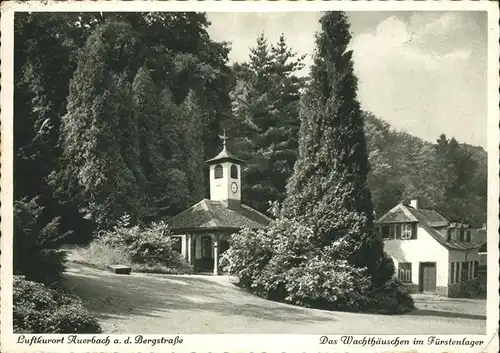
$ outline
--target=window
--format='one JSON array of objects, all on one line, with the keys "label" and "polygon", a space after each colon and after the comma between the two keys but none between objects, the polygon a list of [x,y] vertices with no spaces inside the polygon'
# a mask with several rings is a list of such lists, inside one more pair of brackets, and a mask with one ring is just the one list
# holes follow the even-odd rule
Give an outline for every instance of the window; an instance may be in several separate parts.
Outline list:
[{"label": "window", "polygon": [[462,228],[460,228],[459,233],[459,239],[462,243],[464,240],[464,229]]},{"label": "window", "polygon": [[472,261],[470,261],[469,268],[469,279],[473,279],[474,277],[473,278],[474,272],[473,272],[474,270],[474,262]]},{"label": "window", "polygon": [[451,284],[455,283],[455,262],[453,262],[451,263],[450,276],[450,282]]},{"label": "window", "polygon": [[212,240],[210,236],[203,236],[201,239],[201,257],[204,258],[212,258]]},{"label": "window", "polygon": [[447,230],[447,240],[448,242],[452,241],[452,229],[450,228],[448,229]]},{"label": "window", "polygon": [[455,283],[459,283],[461,279],[460,276],[462,265],[462,263],[461,262],[457,262],[456,265],[456,278]]},{"label": "window", "polygon": [[381,235],[384,239],[388,239],[391,238],[390,229],[391,227],[388,225],[382,225],[380,228]]},{"label": "window", "polygon": [[402,230],[401,239],[410,239],[412,238],[413,228],[413,224],[403,224],[402,226]]},{"label": "window", "polygon": [[474,261],[474,278],[477,278],[479,273],[479,263],[478,261]]},{"label": "window", "polygon": [[182,238],[180,237],[173,237],[172,240],[172,250],[173,250],[179,253],[182,253]]},{"label": "window", "polygon": [[469,277],[469,262],[463,262],[462,269],[462,281],[467,281]]},{"label": "window", "polygon": [[223,169],[222,165],[219,164],[215,166],[214,171],[214,177],[215,179],[219,179],[223,177]]},{"label": "window", "polygon": [[398,277],[401,282],[406,283],[410,283],[412,282],[411,269],[411,263],[399,263],[398,268]]},{"label": "window", "polygon": [[417,239],[417,223],[404,223],[402,224],[385,224],[380,226],[379,230],[382,238],[387,239]]},{"label": "window", "polygon": [[467,242],[471,242],[471,232],[472,231],[468,230],[466,232],[466,240]]},{"label": "window", "polygon": [[233,179],[238,179],[238,170],[237,166],[233,164],[232,166],[231,164],[230,173],[230,177]]},{"label": "window", "polygon": [[396,235],[395,234],[395,227],[392,223],[392,225],[389,225],[390,231],[390,239],[395,239]]}]

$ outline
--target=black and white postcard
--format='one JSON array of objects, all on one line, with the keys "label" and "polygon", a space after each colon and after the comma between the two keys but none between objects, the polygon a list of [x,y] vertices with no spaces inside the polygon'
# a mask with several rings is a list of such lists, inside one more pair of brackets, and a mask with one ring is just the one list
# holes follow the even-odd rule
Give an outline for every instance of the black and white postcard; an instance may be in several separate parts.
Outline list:
[{"label": "black and white postcard", "polygon": [[497,352],[499,311],[498,219],[499,171],[499,9],[494,1],[287,2],[179,1],[14,1],[1,3],[1,350],[5,352],[167,351],[172,352],[317,352]]}]

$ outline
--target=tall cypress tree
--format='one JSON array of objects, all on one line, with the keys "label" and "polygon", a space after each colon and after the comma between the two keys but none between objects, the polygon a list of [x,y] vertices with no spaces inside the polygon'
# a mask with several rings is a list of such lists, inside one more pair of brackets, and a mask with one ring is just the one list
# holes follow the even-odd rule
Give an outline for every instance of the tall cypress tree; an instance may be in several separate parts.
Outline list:
[{"label": "tall cypress tree", "polygon": [[299,143],[299,156],[287,188],[288,196],[285,202],[283,211],[288,216],[296,217],[311,227],[316,235],[315,245],[327,249],[334,258],[347,260],[353,265],[360,267],[367,267],[375,282],[383,283],[392,276],[394,269],[388,266],[386,271],[379,272],[380,264],[384,258],[383,243],[373,230],[373,209],[370,192],[367,186],[367,177],[369,169],[363,125],[362,113],[357,98],[357,80],[353,71],[352,52],[347,49],[351,38],[347,16],[341,12],[328,12],[323,15],[320,21],[322,30],[316,36],[317,51],[311,71],[311,82],[301,107],[301,125]]},{"label": "tall cypress tree", "polygon": [[[128,72],[127,57],[132,53],[124,53],[126,49],[133,51],[132,43],[134,34],[125,23],[110,22],[101,27],[97,28],[86,43],[85,49],[80,56],[78,65],[70,84],[67,113],[62,119],[61,128],[63,152],[58,183],[69,199],[75,198],[81,201],[81,205],[96,223],[102,227],[109,226],[125,212],[139,220],[143,212],[143,196],[139,187],[142,172],[139,163],[139,148],[137,126],[134,118],[131,85],[128,80]],[[107,40],[109,35],[117,39],[112,46]]]}]

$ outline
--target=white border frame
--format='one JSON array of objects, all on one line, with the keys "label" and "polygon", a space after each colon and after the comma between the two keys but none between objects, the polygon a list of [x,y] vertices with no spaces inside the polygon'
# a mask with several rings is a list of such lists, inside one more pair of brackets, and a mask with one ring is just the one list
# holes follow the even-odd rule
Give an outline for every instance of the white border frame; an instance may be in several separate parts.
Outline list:
[{"label": "white border frame", "polygon": [[[54,351],[149,351],[153,350],[178,351],[291,351],[361,351],[410,351],[427,352],[436,351],[471,352],[468,346],[380,346],[368,347],[337,344],[332,346],[319,344],[320,335],[180,335],[184,342],[175,346],[163,345],[111,345],[15,345],[18,335],[12,335],[12,252],[5,250],[12,249],[13,217],[13,192],[12,188],[13,172],[13,27],[14,13],[22,11],[64,12],[79,11],[125,12],[142,11],[187,11],[232,12],[314,11],[338,10],[349,11],[469,11],[488,11],[488,132],[487,141],[488,161],[488,268],[487,335],[468,335],[469,340],[481,339],[488,343],[480,351],[494,352],[498,351],[498,331],[499,309],[498,285],[499,271],[498,267],[499,191],[499,107],[499,49],[498,45],[499,31],[498,23],[499,11],[495,1],[467,1],[453,2],[449,1],[403,2],[390,1],[378,2],[323,2],[319,1],[275,2],[232,2],[228,1],[208,2],[104,1],[79,1],[75,2],[31,1],[20,3],[9,1],[1,3],[1,156],[1,247],[2,251],[1,262],[1,349],[5,352]],[[128,335],[111,335],[111,339],[128,337]],[[442,339],[463,337],[442,335]],[[399,336],[399,339],[414,339],[410,336]],[[377,336],[386,339],[391,339],[397,336]],[[45,339],[61,335],[44,335]],[[425,340],[430,336],[414,336]],[[92,335],[79,335],[79,338],[88,337]],[[108,335],[99,335],[102,339]],[[472,351],[479,351],[478,346]],[[337,339],[341,336],[330,336]]]}]

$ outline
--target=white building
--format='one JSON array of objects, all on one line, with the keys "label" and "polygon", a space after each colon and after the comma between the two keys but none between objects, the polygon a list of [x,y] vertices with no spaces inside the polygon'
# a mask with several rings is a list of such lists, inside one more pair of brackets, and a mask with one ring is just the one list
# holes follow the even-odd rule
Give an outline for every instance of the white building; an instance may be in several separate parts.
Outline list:
[{"label": "white building", "polygon": [[227,151],[225,140],[228,139],[224,136],[220,136],[224,141],[223,150],[215,157],[205,162],[209,165],[210,191],[210,199],[204,199],[182,212],[167,221],[170,226],[172,232],[178,240],[177,249],[190,264],[194,266],[195,271],[202,272],[212,272],[219,275],[219,259],[221,254],[229,248],[229,239],[231,234],[239,231],[243,228],[260,229],[264,228],[270,223],[271,219],[254,209],[241,203],[241,166],[244,162]]},{"label": "white building", "polygon": [[478,245],[471,242],[471,232],[468,225],[450,222],[436,211],[418,208],[418,201],[414,200],[408,205],[399,204],[382,216],[377,222],[379,231],[384,240],[385,250],[393,258],[398,278],[413,292],[433,293],[446,296],[454,296],[458,294],[461,283],[469,281],[478,276]]}]

